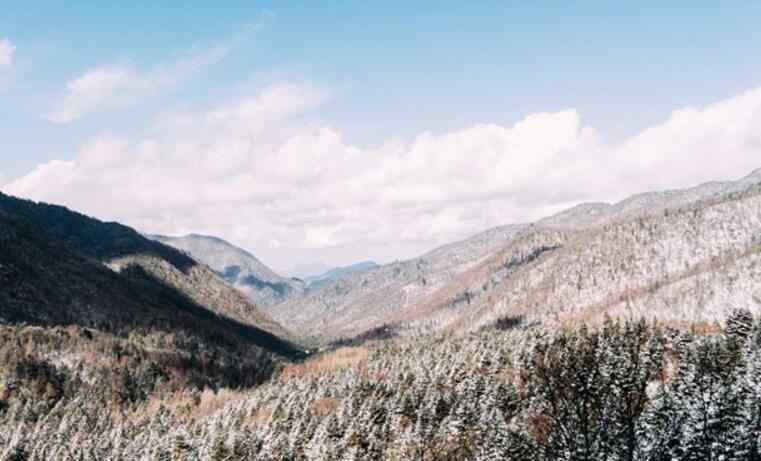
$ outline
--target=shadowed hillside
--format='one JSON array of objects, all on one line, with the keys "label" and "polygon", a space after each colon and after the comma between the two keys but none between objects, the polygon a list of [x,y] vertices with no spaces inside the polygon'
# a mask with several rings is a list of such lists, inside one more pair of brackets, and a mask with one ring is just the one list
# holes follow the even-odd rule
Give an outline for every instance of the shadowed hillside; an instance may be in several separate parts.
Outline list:
[{"label": "shadowed hillside", "polygon": [[259,306],[270,306],[283,301],[289,297],[304,290],[304,283],[298,280],[282,277],[276,273],[247,251],[216,237],[193,234],[181,237],[173,237],[153,235],[147,237],[179,250],[185,252],[197,260],[207,265],[228,283],[244,293]]},{"label": "shadowed hillside", "polygon": [[[249,301],[214,275],[212,271],[177,250],[146,238],[130,228],[114,223],[104,223],[60,207],[25,201],[0,194],[0,322],[8,324],[26,323],[48,327],[73,324],[121,337],[147,337],[154,334],[165,334],[197,344],[191,348],[202,355],[225,357],[245,363],[248,355],[260,359],[270,353],[289,358],[301,357],[302,352],[284,338],[286,332]],[[192,355],[188,348],[178,347],[175,353]]]}]

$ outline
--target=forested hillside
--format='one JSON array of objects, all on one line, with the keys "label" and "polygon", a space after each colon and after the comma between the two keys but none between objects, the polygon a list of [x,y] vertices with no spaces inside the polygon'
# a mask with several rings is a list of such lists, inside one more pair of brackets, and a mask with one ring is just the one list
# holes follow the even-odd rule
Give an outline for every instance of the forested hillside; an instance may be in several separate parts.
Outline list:
[{"label": "forested hillside", "polygon": [[223,279],[228,283],[244,293],[259,306],[268,306],[280,303],[292,295],[304,290],[305,284],[301,281],[280,276],[250,253],[216,237],[192,234],[183,237],[149,236],[150,238],[188,253],[195,259],[209,266]]},{"label": "forested hillside", "polygon": [[[722,329],[714,323],[697,330],[677,330],[643,322],[607,322],[598,329],[577,328],[559,331],[490,329],[458,339],[432,338],[380,343],[336,351],[304,364],[288,367],[279,378],[248,393],[217,392],[177,393],[158,397],[126,413],[97,387],[43,401],[19,398],[5,401],[0,417],[0,446],[5,446],[4,459],[63,459],[282,460],[305,459],[323,460],[410,459],[433,460],[657,460],[758,459],[761,428],[761,326],[747,310],[735,310]],[[51,378],[25,361],[15,367],[15,388],[44,389],[51,380],[66,389],[83,376],[62,364]],[[4,354],[19,346],[9,345]]]},{"label": "forested hillside", "polygon": [[366,337],[425,334],[442,330],[466,332],[512,317],[531,323],[541,322],[559,324],[581,320],[600,321],[605,314],[652,318],[685,323],[707,320],[720,320],[733,305],[761,306],[761,280],[757,273],[761,228],[761,169],[738,180],[707,183],[689,189],[642,193],[613,204],[597,203],[583,204],[530,224],[499,227],[440,248],[414,259],[392,263],[345,277],[295,296],[268,309],[272,316],[292,329],[324,341],[355,341]]},{"label": "forested hillside", "polygon": [[761,461],[761,2],[353,1],[0,1],[0,461]]},{"label": "forested hillside", "polygon": [[509,242],[525,229],[525,225],[509,225],[488,230],[470,238],[439,247],[417,258],[359,271],[321,285],[317,288],[292,297],[284,302],[267,308],[268,312],[281,323],[305,336],[316,336],[325,341],[360,334],[383,326],[395,312],[413,307],[428,295],[445,286],[460,275]]},{"label": "forested hillside", "polygon": [[[113,223],[104,223],[56,206],[35,203],[0,195],[0,345],[5,352],[0,369],[0,400],[26,398],[12,377],[19,370],[26,370],[31,380],[52,378],[55,383],[61,383],[60,365],[67,364],[79,371],[83,381],[68,390],[72,393],[85,389],[89,385],[103,388],[105,392],[128,392],[127,402],[141,401],[154,390],[157,375],[164,378],[163,385],[173,389],[197,387],[248,387],[266,380],[285,359],[303,357],[303,352],[289,341],[286,332],[242,295],[225,284],[207,268],[179,251],[147,239],[128,227]],[[62,396],[66,391],[55,384],[42,395]]]},{"label": "forested hillside", "polygon": [[[753,179],[688,192],[638,196],[594,220],[575,216],[583,207],[564,213],[559,221],[497,228],[433,251],[419,258],[357,272],[267,308],[298,331],[301,341],[320,339],[322,351],[307,357],[291,340],[296,338],[210,269],[186,254],[147,239],[127,227],[99,222],[63,209],[1,196],[0,220],[0,412],[0,460],[63,459],[270,460],[564,460],[761,460],[761,264],[761,185]],[[676,206],[651,207],[654,196]]]}]

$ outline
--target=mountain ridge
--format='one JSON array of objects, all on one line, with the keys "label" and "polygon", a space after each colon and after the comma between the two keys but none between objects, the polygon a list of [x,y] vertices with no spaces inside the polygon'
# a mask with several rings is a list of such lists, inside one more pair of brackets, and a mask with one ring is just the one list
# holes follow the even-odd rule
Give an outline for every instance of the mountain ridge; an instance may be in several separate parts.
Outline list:
[{"label": "mountain ridge", "polygon": [[210,269],[177,250],[144,237],[135,230],[117,223],[105,223],[59,206],[19,199],[0,193],[0,283],[0,318],[6,323],[29,322],[45,326],[73,324],[124,335],[136,328],[180,329],[191,335],[197,333],[191,325],[205,325],[207,332],[237,331],[237,339],[284,355],[299,354],[298,349],[291,344],[285,329],[217,277]]},{"label": "mountain ridge", "polygon": [[227,282],[245,294],[256,303],[261,306],[267,306],[277,304],[296,292],[304,291],[304,282],[291,278],[282,277],[263,263],[249,251],[234,245],[218,237],[196,234],[189,234],[181,237],[173,237],[157,235],[149,235],[150,238],[187,253],[198,260],[205,263]]},{"label": "mountain ridge", "polygon": [[[755,268],[761,254],[761,185],[754,185],[741,192],[732,191],[675,208],[665,208],[655,213],[613,220],[597,226],[565,231],[539,228],[535,238],[549,240],[548,232],[563,236],[560,248],[527,266],[460,312],[452,312],[451,307],[462,291],[471,290],[493,274],[488,264],[496,266],[537,245],[537,243],[507,247],[493,256],[492,260],[470,274],[471,280],[461,284],[461,292],[440,293],[430,301],[427,308],[397,321],[410,323],[416,316],[419,329],[430,330],[431,324],[448,324],[447,330],[471,331],[497,322],[500,318],[509,317],[550,323],[599,320],[606,315],[653,318],[684,324],[697,321],[719,321],[735,305],[759,306],[761,277]],[[732,273],[724,273],[723,268],[733,268]]]},{"label": "mountain ridge", "polygon": [[375,261],[366,260],[345,266],[335,267],[317,275],[302,278],[309,289],[313,289],[321,284],[350,274],[356,272],[375,268],[379,266]]},{"label": "mountain ridge", "polygon": [[526,225],[510,225],[489,229],[470,238],[444,245],[429,251],[414,259],[395,262],[349,275],[329,282],[311,291],[307,291],[291,298],[280,304],[266,309],[274,318],[305,336],[320,335],[331,330],[335,324],[350,318],[368,320],[372,325],[368,330],[382,325],[381,314],[415,302],[424,295],[447,283],[459,274],[524,229]]},{"label": "mountain ridge", "polygon": [[[707,182],[690,188],[640,193],[614,203],[595,202],[583,203],[528,225],[516,225],[511,235],[495,239],[488,250],[461,256],[459,260],[447,254],[474,240],[510,226],[493,228],[473,237],[439,247],[413,259],[382,266],[363,273],[361,277],[350,278],[330,284],[283,303],[271,312],[274,317],[297,331],[321,335],[331,341],[382,329],[402,334],[428,333],[444,329],[466,331],[495,323],[505,316],[530,319],[529,313],[509,299],[524,299],[526,292],[551,294],[544,288],[529,288],[531,277],[546,278],[537,268],[553,266],[554,278],[545,282],[560,288],[570,283],[563,275],[572,269],[582,274],[601,263],[609,265],[611,273],[615,273],[616,252],[596,253],[599,246],[633,248],[648,240],[642,251],[654,251],[661,264],[667,264],[669,253],[658,253],[659,244],[667,244],[679,252],[688,247],[701,254],[711,248],[722,248],[726,258],[748,258],[750,265],[754,260],[752,236],[757,232],[761,240],[761,225],[756,222],[755,212],[761,205],[753,196],[761,181],[761,168],[737,180]],[[680,271],[658,267],[635,275],[651,280],[643,286],[626,288],[618,294],[617,284],[608,278],[611,299],[623,296],[631,289],[659,291],[670,277],[680,277]],[[425,277],[435,272],[428,268],[416,272],[414,266],[424,261],[442,259],[438,266],[447,275],[438,283],[424,287]],[[733,207],[732,203],[744,203],[737,211],[741,218],[728,215],[707,222],[691,217]],[[608,303],[596,291],[586,288],[591,298],[580,300],[568,294],[579,313],[585,310],[581,307]],[[685,310],[708,320],[718,320],[727,310],[712,305],[716,315]],[[704,236],[712,235],[714,240],[688,238],[691,228],[685,221],[699,226]],[[711,262],[698,258],[682,258],[692,271]],[[674,235],[664,228],[664,222],[683,229],[683,235]],[[757,287],[737,298],[739,302],[751,302]],[[596,254],[596,259],[586,261],[590,268],[578,267],[574,260],[587,260],[590,254]],[[719,237],[721,228],[732,225],[735,232]],[[504,292],[516,280],[522,280],[523,286]],[[674,321],[684,321],[686,315],[662,316]],[[592,280],[601,280],[603,275],[578,276]],[[663,241],[646,233],[657,229]],[[394,282],[393,271],[406,272]],[[559,298],[551,302],[545,298],[545,303],[557,307]],[[639,300],[640,313],[647,314],[643,302]],[[388,280],[375,281],[384,271]],[[663,302],[650,298],[651,305],[659,305]],[[752,287],[756,287],[753,276],[747,276]],[[738,255],[746,250],[752,253],[743,257]],[[621,313],[621,308],[611,308],[611,312]],[[447,272],[446,265],[459,268]],[[536,321],[549,321],[545,315]],[[560,315],[561,311],[554,307],[555,315]],[[614,244],[624,234],[626,239]],[[542,304],[532,300],[531,306]]]}]

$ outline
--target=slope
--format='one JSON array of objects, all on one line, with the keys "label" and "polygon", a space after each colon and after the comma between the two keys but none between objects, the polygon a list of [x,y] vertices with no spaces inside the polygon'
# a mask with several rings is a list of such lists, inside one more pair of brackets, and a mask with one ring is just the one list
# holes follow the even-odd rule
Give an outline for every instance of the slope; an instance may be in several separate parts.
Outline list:
[{"label": "slope", "polygon": [[274,318],[288,327],[308,336],[319,336],[330,339],[356,334],[383,326],[394,311],[414,305],[427,295],[439,289],[521,233],[527,227],[522,224],[491,229],[468,239],[443,246],[414,259],[392,263],[350,274],[296,296],[268,310]]},{"label": "slope", "polygon": [[[513,227],[512,233],[489,241],[458,262],[449,256],[466,242],[478,241],[486,234],[436,250],[418,259],[382,267],[333,284],[283,305],[280,320],[304,332],[310,328],[330,339],[396,334],[424,334],[442,330],[465,332],[491,325],[514,325],[522,322],[555,324],[579,320],[601,320],[606,314],[650,317],[677,323],[720,320],[733,305],[758,306],[761,295],[757,265],[761,232],[761,200],[758,196],[761,169],[739,180],[708,183],[688,189],[639,194],[615,204],[595,203],[583,204],[532,224]],[[438,269],[428,264],[432,259],[440,262]]]},{"label": "slope", "polygon": [[372,261],[364,261],[347,266],[337,267],[329,270],[319,275],[311,276],[304,278],[304,281],[308,289],[317,289],[322,285],[334,280],[344,277],[356,272],[377,268],[379,265]]},{"label": "slope", "polygon": [[[757,310],[761,307],[761,275],[758,264],[761,260],[761,175],[757,173],[734,183],[724,183],[720,188],[702,187],[665,195],[667,204],[653,198],[656,194],[642,195],[610,207],[616,210],[593,226],[587,221],[575,226],[535,226],[533,231],[512,242],[489,259],[407,311],[392,320],[412,331],[432,331],[442,329],[465,332],[510,319],[556,325],[580,320],[600,321],[607,315],[652,318],[676,324],[720,321],[733,307],[742,306]],[[625,205],[644,201],[650,203],[632,214]]]},{"label": "slope", "polygon": [[223,282],[209,269],[177,250],[145,238],[131,228],[114,223],[104,223],[58,206],[40,204],[0,194],[0,323],[24,322],[46,326],[74,324],[122,336],[160,331],[175,333],[213,343],[228,343],[254,347],[285,356],[299,356],[299,350],[285,339],[286,331],[249,301]]},{"label": "slope", "polygon": [[181,237],[155,236],[147,236],[150,238],[185,252],[197,260],[202,262],[211,268],[227,282],[243,292],[259,306],[270,306],[281,302],[296,293],[303,291],[304,283],[300,281],[280,276],[250,253],[219,238],[194,234]]}]

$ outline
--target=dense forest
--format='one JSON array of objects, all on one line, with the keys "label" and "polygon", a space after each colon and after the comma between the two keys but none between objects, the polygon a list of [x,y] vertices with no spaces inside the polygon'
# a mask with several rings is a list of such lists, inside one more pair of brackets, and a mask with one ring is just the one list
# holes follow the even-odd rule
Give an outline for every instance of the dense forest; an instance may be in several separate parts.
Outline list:
[{"label": "dense forest", "polygon": [[680,330],[659,323],[607,320],[603,324],[548,330],[507,321],[464,337],[399,338],[326,351],[299,364],[279,365],[272,380],[249,388],[199,387],[200,381],[178,380],[175,370],[142,349],[122,343],[108,343],[104,337],[83,338],[82,330],[66,341],[92,341],[91,352],[105,365],[98,368],[55,351],[58,346],[28,348],[32,327],[5,328],[0,359],[0,437],[0,459],[17,461],[57,459],[246,460],[468,460],[761,460],[761,323],[746,309],[736,309],[723,325],[707,323]]}]

